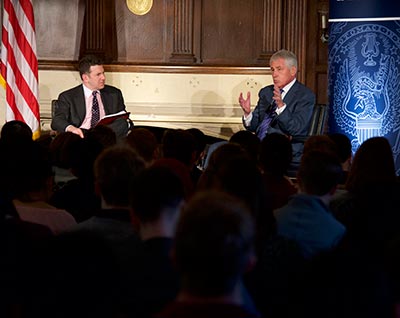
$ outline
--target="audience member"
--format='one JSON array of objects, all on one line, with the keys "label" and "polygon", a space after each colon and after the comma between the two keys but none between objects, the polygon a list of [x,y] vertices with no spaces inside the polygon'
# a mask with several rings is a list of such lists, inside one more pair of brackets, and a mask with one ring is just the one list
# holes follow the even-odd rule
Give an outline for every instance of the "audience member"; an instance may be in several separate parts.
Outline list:
[{"label": "audience member", "polygon": [[170,256],[175,227],[185,195],[183,185],[179,177],[170,168],[159,166],[150,166],[140,173],[134,185],[131,197],[133,222],[138,225],[141,242],[134,251],[133,262],[131,268],[130,277],[127,281],[125,295],[127,303],[127,311],[131,317],[149,317],[175,298],[179,287],[178,275],[172,263]]},{"label": "audience member", "polygon": [[173,169],[180,177],[185,187],[186,197],[190,196],[193,192],[197,180],[192,179],[191,172],[195,164],[196,158],[195,139],[192,134],[187,131],[180,129],[169,129],[164,132],[162,139],[162,153],[161,158],[154,163],[156,165],[166,165]]},{"label": "audience member", "polygon": [[54,234],[57,234],[76,224],[75,218],[66,211],[61,209],[57,209],[48,203],[50,197],[53,189],[53,173],[47,150],[37,143],[31,140],[14,144],[10,143],[6,144],[2,144],[2,177],[2,190],[4,194],[8,193],[8,198],[12,199],[19,216],[22,220],[44,225],[51,229]]},{"label": "audience member", "polygon": [[318,151],[327,152],[335,155],[338,156],[338,151],[337,147],[335,143],[329,136],[325,135],[314,135],[309,137],[308,137],[304,144],[304,147],[303,154],[312,151]]},{"label": "audience member", "polygon": [[206,137],[204,133],[199,129],[195,128],[191,128],[186,130],[188,132],[193,135],[193,136],[195,140],[195,154],[194,165],[191,171],[191,176],[194,183],[197,184],[198,181],[202,173],[203,167],[203,163],[205,155],[206,143]]},{"label": "audience member", "polygon": [[[54,295],[48,295],[55,312],[62,317],[75,316],[74,312],[85,317],[109,317],[121,313],[124,302],[124,287],[131,274],[132,267],[135,262],[133,252],[139,242],[138,234],[131,223],[130,210],[130,190],[137,175],[145,166],[144,161],[129,147],[114,146],[106,149],[97,157],[94,165],[95,187],[101,199],[101,209],[94,211],[93,216],[87,220],[83,221],[61,235],[50,248],[49,254],[56,254],[49,261],[49,271],[47,285],[43,287],[48,294],[54,289]],[[82,290],[89,294],[83,295]],[[97,281],[93,280],[97,274]]]},{"label": "audience member", "polygon": [[298,243],[303,253],[304,257],[311,258],[322,252],[330,250],[337,246],[343,237],[346,230],[344,226],[335,219],[328,208],[329,202],[336,190],[341,173],[341,166],[339,161],[336,156],[327,152],[315,151],[304,153],[297,176],[300,193],[292,197],[286,205],[274,212],[277,221],[278,233],[284,236],[294,240]]},{"label": "audience member", "polygon": [[334,141],[335,142],[338,153],[339,158],[342,164],[343,176],[343,177],[340,183],[344,185],[346,182],[349,171],[351,166],[352,158],[352,146],[351,141],[347,135],[339,133],[333,133],[328,135],[330,139]]},{"label": "audience member", "polygon": [[180,129],[167,129],[164,133],[162,140],[162,158],[173,158],[178,160],[184,164],[190,169],[193,167],[195,161],[196,155],[196,143],[195,139],[191,133],[187,131]]},{"label": "audience member", "polygon": [[336,198],[330,203],[337,219],[347,227],[350,235],[354,233],[363,242],[367,240],[371,242],[377,239],[381,240],[385,237],[387,238],[397,233],[397,225],[400,220],[397,216],[397,213],[393,213],[393,207],[397,206],[400,202],[400,189],[395,170],[392,149],[387,139],[383,137],[374,137],[365,141],[356,152],[345,186],[346,192]]},{"label": "audience member", "polygon": [[209,160],[209,163],[198,183],[198,190],[206,190],[213,189],[226,192],[241,200],[247,205],[257,222],[257,242],[269,234],[275,225],[274,219],[270,208],[260,170],[245,149],[237,143],[228,143],[218,147],[212,154]]},{"label": "audience member", "polygon": [[173,251],[173,255],[177,268],[181,275],[181,287],[176,299],[155,316],[164,318],[179,317],[260,317],[257,311],[246,306],[246,301],[243,297],[241,279],[244,272],[253,266],[255,258],[253,248],[254,227],[250,213],[242,203],[229,195],[216,191],[196,194],[183,210],[177,227]]},{"label": "audience member", "polygon": [[1,141],[4,143],[18,143],[32,140],[32,131],[30,127],[24,122],[16,120],[12,120],[7,122],[2,126],[1,131]]},{"label": "audience member", "polygon": [[36,292],[35,287],[35,279],[37,274],[38,252],[42,247],[52,236],[52,232],[45,226],[38,224],[27,222],[20,219],[11,199],[1,192],[0,195],[0,262],[0,317],[20,317],[21,313],[25,311],[27,305],[31,300],[32,293]]},{"label": "audience member", "polygon": [[90,138],[94,140],[95,140],[101,144],[103,149],[105,149],[109,147],[111,147],[117,144],[117,138],[116,134],[113,130],[113,129],[108,126],[104,125],[98,125],[94,127],[89,129],[86,133],[86,138]]},{"label": "audience member", "polygon": [[126,146],[118,146],[118,145],[104,150],[96,159],[94,165],[94,174],[95,190],[101,200],[101,209],[94,211],[94,216],[87,220],[81,222],[72,229],[71,232],[84,231],[92,231],[97,232],[107,239],[114,240],[123,240],[135,234],[136,234],[130,220],[130,190],[138,173],[145,168],[145,164],[142,158],[132,149]]},{"label": "audience member", "polygon": [[74,147],[74,143],[78,143],[80,138],[78,135],[68,132],[64,132],[56,135],[52,141],[49,146],[49,155],[52,165],[54,173],[54,186],[56,191],[65,185],[69,181],[77,178],[71,171],[72,166],[71,161],[71,152]]},{"label": "audience member", "polygon": [[157,139],[154,133],[147,128],[139,127],[134,127],[128,135],[125,140],[127,144],[131,147],[143,158],[147,165],[151,165],[154,161],[159,158],[160,154],[159,144]]},{"label": "audience member", "polygon": [[331,314],[335,317],[393,317],[396,298],[396,279],[392,272],[385,267],[385,260],[392,260],[396,259],[394,251],[390,246],[397,239],[400,219],[394,208],[400,205],[400,189],[395,171],[392,149],[387,139],[383,137],[373,137],[363,142],[355,154],[345,186],[345,191],[336,196],[330,203],[330,207],[337,219],[346,226],[346,235],[333,255],[311,270],[314,274],[313,284],[309,283],[308,287],[314,285],[313,297],[317,299],[319,304],[319,311],[314,316],[322,315],[327,304],[331,306]]},{"label": "audience member", "polygon": [[288,177],[287,174],[292,158],[292,150],[290,141],[286,136],[276,133],[272,133],[265,136],[261,143],[260,150],[259,161],[260,167],[263,172],[263,178],[267,192],[271,201],[271,208],[274,209],[279,208],[288,203],[289,197],[297,193],[297,189],[293,183]]},{"label": "audience member", "polygon": [[257,163],[259,154],[260,141],[255,134],[247,130],[242,130],[237,132],[230,137],[229,142],[237,143],[238,144],[242,146],[248,153],[252,160]]},{"label": "audience member", "polygon": [[74,216],[78,223],[82,221],[86,220],[92,216],[94,211],[98,210],[101,205],[99,196],[95,193],[94,182],[93,168],[95,160],[104,148],[100,141],[93,138],[80,138],[77,140],[72,140],[66,149],[72,175],[76,178],[67,181],[63,186],[56,190],[50,200],[50,203],[58,208],[66,210]]}]

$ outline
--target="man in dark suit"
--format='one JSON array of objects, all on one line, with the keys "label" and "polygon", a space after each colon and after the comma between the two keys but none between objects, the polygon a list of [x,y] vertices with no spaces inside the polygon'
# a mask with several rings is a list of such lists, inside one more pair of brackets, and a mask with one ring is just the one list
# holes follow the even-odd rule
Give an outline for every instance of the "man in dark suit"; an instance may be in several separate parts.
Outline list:
[{"label": "man in dark suit", "polygon": [[297,68],[297,58],[295,54],[286,50],[280,50],[271,56],[270,62],[270,66],[272,74],[273,84],[262,88],[259,93],[259,99],[257,105],[251,112],[250,92],[247,93],[246,100],[241,92],[239,98],[239,103],[244,112],[243,123],[246,129],[256,133],[261,140],[267,134],[275,132],[283,134],[292,140],[293,158],[293,162],[299,162],[302,152],[303,146],[303,142],[296,142],[296,139],[307,135],[309,128],[315,101],[315,94],[308,88],[296,80]]},{"label": "man in dark suit", "polygon": [[[51,125],[52,129],[59,132],[71,132],[77,134],[83,138],[85,131],[95,126],[100,119],[107,115],[113,114],[125,111],[125,107],[122,92],[116,87],[105,85],[105,77],[103,65],[101,60],[94,56],[85,56],[79,62],[79,70],[82,81],[82,85],[77,86],[61,93],[58,98],[57,106],[54,113]],[[118,137],[126,136],[130,126],[126,118],[119,118],[108,124],[114,131]]]}]

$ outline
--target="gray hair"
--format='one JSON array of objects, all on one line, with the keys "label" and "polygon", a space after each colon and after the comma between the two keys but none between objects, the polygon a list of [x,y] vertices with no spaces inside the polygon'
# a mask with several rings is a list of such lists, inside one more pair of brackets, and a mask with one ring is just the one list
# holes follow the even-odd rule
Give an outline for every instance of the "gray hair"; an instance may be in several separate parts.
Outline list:
[{"label": "gray hair", "polygon": [[297,69],[298,67],[297,59],[296,55],[293,52],[283,49],[276,52],[272,55],[270,59],[270,63],[278,59],[284,59],[286,63],[286,64],[289,68],[293,66]]}]

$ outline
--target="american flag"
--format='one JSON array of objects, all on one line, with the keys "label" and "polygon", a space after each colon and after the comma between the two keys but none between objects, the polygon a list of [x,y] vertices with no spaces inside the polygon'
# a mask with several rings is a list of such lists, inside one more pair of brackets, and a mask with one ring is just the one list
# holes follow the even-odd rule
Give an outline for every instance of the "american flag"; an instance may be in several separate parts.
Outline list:
[{"label": "american flag", "polygon": [[40,136],[40,119],[38,97],[38,63],[36,53],[35,27],[32,0],[4,0],[4,6],[2,32],[0,75],[0,84],[6,89],[6,121],[15,120],[19,120],[25,122],[31,127],[34,140]]}]

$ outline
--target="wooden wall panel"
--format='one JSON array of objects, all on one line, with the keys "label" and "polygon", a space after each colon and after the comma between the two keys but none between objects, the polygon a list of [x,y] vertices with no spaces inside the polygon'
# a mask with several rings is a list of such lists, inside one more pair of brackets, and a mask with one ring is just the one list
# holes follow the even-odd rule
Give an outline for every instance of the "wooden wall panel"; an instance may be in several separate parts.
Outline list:
[{"label": "wooden wall panel", "polygon": [[257,41],[255,37],[255,23],[254,19],[255,9],[254,11],[255,0],[203,0],[201,28],[201,62],[204,64],[254,64],[255,57],[254,44]]},{"label": "wooden wall panel", "polygon": [[[125,0],[75,0],[86,5],[86,12],[91,19],[85,19],[81,52],[105,54],[112,57],[109,61],[109,65],[178,66],[214,66],[255,67],[268,65],[270,56],[279,49],[286,48],[295,52],[299,59],[299,79],[304,82],[307,73],[306,56],[311,52],[308,47],[310,22],[308,16],[318,6],[310,7],[315,2],[328,0],[161,0],[153,1],[153,7],[147,15],[139,16],[129,11]],[[39,61],[43,66],[47,60],[62,60],[66,57],[41,45]],[[41,9],[37,20],[39,31],[45,23],[45,10]],[[74,37],[70,36],[69,43],[76,43],[79,34]],[[112,26],[106,27],[115,20],[115,36]],[[76,55],[69,54],[72,62],[76,62]],[[36,0],[44,6],[45,0]],[[115,8],[108,7],[114,2]],[[56,10],[49,5],[50,10]],[[68,43],[68,38],[62,40]],[[48,63],[47,70],[52,65]],[[116,53],[113,49],[116,44]]]},{"label": "wooden wall panel", "polygon": [[306,81],[305,80],[305,65],[306,57],[305,53],[306,41],[306,20],[307,4],[307,0],[284,0],[284,14],[282,26],[284,30],[283,35],[283,41],[282,48],[284,48],[293,51],[297,55],[299,67],[298,79],[302,82]]},{"label": "wooden wall panel", "polygon": [[258,59],[266,64],[269,64],[269,58],[274,52],[282,48],[282,27],[283,5],[281,0],[263,0],[261,1],[257,1],[256,6],[256,12],[261,13],[261,19],[257,19],[260,15],[257,14],[256,19],[256,37],[260,37],[260,41],[255,41],[255,48],[259,54]]},{"label": "wooden wall panel", "polygon": [[133,14],[127,7],[125,0],[116,0],[116,18],[118,46],[118,62],[144,64],[158,64],[167,63],[172,50],[171,34],[173,17],[173,0],[161,0],[153,1],[153,6],[148,14],[140,16]]},{"label": "wooden wall panel", "polygon": [[194,0],[174,0],[174,12],[173,35],[173,50],[170,59],[171,63],[193,63],[197,60],[194,54]]},{"label": "wooden wall panel", "polygon": [[327,72],[328,68],[328,43],[324,43],[321,39],[322,31],[321,25],[322,23],[321,18],[322,14],[328,15],[329,11],[329,5],[328,0],[309,0],[309,9],[306,15],[308,19],[308,29],[306,41],[307,45],[306,50],[305,48],[307,73],[306,76],[306,85],[312,89],[316,94],[317,103],[328,104],[328,95],[327,80],[328,76]]},{"label": "wooden wall panel", "polygon": [[88,54],[95,54],[101,57],[104,61],[108,63],[117,61],[117,41],[116,34],[115,11],[115,5],[114,0],[85,0],[85,11],[82,34],[82,38],[80,50],[80,56]]}]

